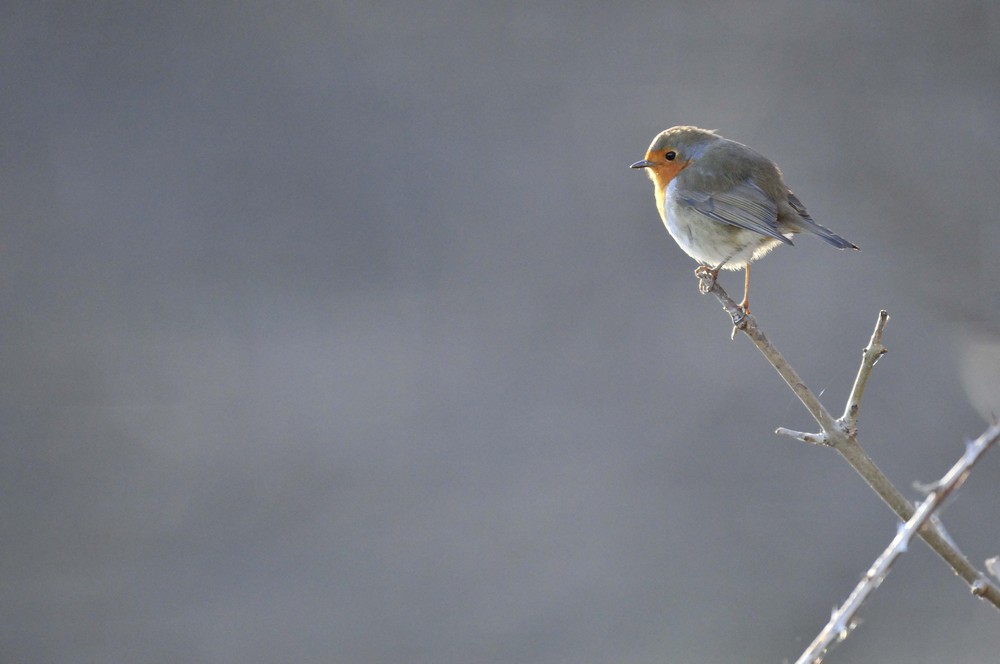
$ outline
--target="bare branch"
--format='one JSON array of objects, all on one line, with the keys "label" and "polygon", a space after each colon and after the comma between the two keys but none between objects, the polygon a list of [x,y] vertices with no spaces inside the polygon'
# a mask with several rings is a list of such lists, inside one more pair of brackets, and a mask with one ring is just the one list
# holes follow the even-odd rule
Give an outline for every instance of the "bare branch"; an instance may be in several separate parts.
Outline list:
[{"label": "bare branch", "polygon": [[868,378],[877,361],[888,351],[882,343],[883,330],[889,317],[886,311],[882,310],[880,314],[868,346],[863,351],[862,361],[844,412],[839,421],[850,436],[856,435],[860,404]]},{"label": "bare branch", "polygon": [[778,372],[791,389],[826,433],[837,428],[835,420],[787,361],[768,340],[758,326],[754,317],[744,313],[715,280],[701,279],[699,287],[702,293],[715,295],[732,319],[734,327],[744,332]]},{"label": "bare branch", "polygon": [[[829,648],[845,638],[856,623],[857,612],[867,598],[885,579],[894,563],[907,548],[911,539],[923,527],[949,494],[958,489],[967,477],[971,468],[985,451],[1000,439],[1000,426],[994,424],[975,441],[968,444],[965,452],[956,464],[938,481],[926,499],[919,505],[910,519],[900,527],[896,535],[888,547],[876,560],[842,606],[834,612],[827,624],[798,660],[796,664],[812,664],[818,662]],[[974,584],[973,591],[982,586]]]},{"label": "bare branch", "polygon": [[[913,506],[876,465],[860,445],[854,430],[847,431],[842,423],[834,419],[787,361],[768,340],[757,324],[753,316],[745,314],[714,279],[700,276],[699,290],[704,294],[711,293],[719,300],[732,319],[735,328],[742,331],[761,352],[807,409],[819,425],[828,445],[836,450],[903,521],[908,521],[914,514]],[[968,561],[948,535],[932,521],[921,526],[919,535],[969,586],[973,593],[1000,609],[1000,588],[990,581]],[[872,366],[885,350],[880,351],[882,330],[889,316],[880,314],[873,339],[869,346],[874,349],[870,356]],[[860,401],[870,369],[864,368],[870,358],[866,355],[859,373],[860,385],[856,382],[852,395]],[[847,412],[852,411],[849,402]]]}]

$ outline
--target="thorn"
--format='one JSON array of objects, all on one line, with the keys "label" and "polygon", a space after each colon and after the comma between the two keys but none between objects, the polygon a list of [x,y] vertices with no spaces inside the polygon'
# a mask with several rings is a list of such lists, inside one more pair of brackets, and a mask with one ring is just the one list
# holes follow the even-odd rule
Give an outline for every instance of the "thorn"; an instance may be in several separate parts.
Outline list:
[{"label": "thorn", "polygon": [[941,488],[941,483],[940,480],[928,483],[912,482],[912,488],[925,496]]},{"label": "thorn", "polygon": [[1000,579],[1000,556],[995,556],[990,558],[985,561],[985,565],[988,571],[994,576]]}]

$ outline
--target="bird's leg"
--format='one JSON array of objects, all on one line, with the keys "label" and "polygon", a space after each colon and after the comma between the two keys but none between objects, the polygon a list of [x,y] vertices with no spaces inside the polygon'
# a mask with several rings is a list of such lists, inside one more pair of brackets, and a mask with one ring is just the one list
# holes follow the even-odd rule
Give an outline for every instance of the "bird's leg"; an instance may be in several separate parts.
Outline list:
[{"label": "bird's leg", "polygon": [[750,272],[750,262],[748,261],[745,267],[745,286],[744,297],[739,306],[743,311],[745,315],[749,315],[749,294]]},{"label": "bird's leg", "polygon": [[738,305],[741,313],[738,317],[734,317],[733,322],[733,327],[730,339],[734,341],[740,325],[749,315],[749,282],[750,262],[748,261],[745,267],[745,287],[743,301]]}]

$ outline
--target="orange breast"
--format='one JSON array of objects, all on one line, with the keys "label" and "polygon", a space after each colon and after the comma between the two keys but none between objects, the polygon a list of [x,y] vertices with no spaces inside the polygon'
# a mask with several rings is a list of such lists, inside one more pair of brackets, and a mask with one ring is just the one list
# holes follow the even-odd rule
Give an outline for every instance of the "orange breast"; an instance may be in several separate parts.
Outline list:
[{"label": "orange breast", "polygon": [[649,168],[658,192],[662,192],[670,183],[690,162],[659,162]]}]

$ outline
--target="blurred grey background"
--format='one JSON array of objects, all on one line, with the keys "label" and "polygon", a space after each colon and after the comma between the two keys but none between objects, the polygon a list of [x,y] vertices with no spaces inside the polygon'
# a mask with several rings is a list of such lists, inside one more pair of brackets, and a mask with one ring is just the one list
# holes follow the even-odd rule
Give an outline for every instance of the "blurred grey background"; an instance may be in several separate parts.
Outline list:
[{"label": "blurred grey background", "polygon": [[[888,347],[863,403],[861,438],[878,463],[902,488],[941,476],[985,425],[964,388],[999,383],[962,370],[986,365],[965,342],[999,323],[1000,7],[996,2],[733,2],[704,3],[282,2],[9,2],[2,8],[0,299],[2,306],[0,659],[5,662],[533,662],[776,662],[796,658],[895,532],[893,516],[834,453],[773,436],[776,426],[813,430],[807,414],[745,338],[730,342],[728,320],[715,300],[699,296],[691,262],[662,230],[647,177],[628,169],[662,128],[689,123],[713,128],[775,159],[816,220],[863,247],[861,253],[836,252],[812,237],[773,253],[754,270],[754,311],[766,331],[833,411],[840,412],[879,309],[889,309]],[[999,618],[921,544],[905,556],[864,612],[861,629],[830,656],[829,662],[995,662],[1000,648]],[[1000,552],[1000,453],[986,456],[943,517],[975,563]],[[727,272],[721,283],[736,295],[743,277]]]}]

